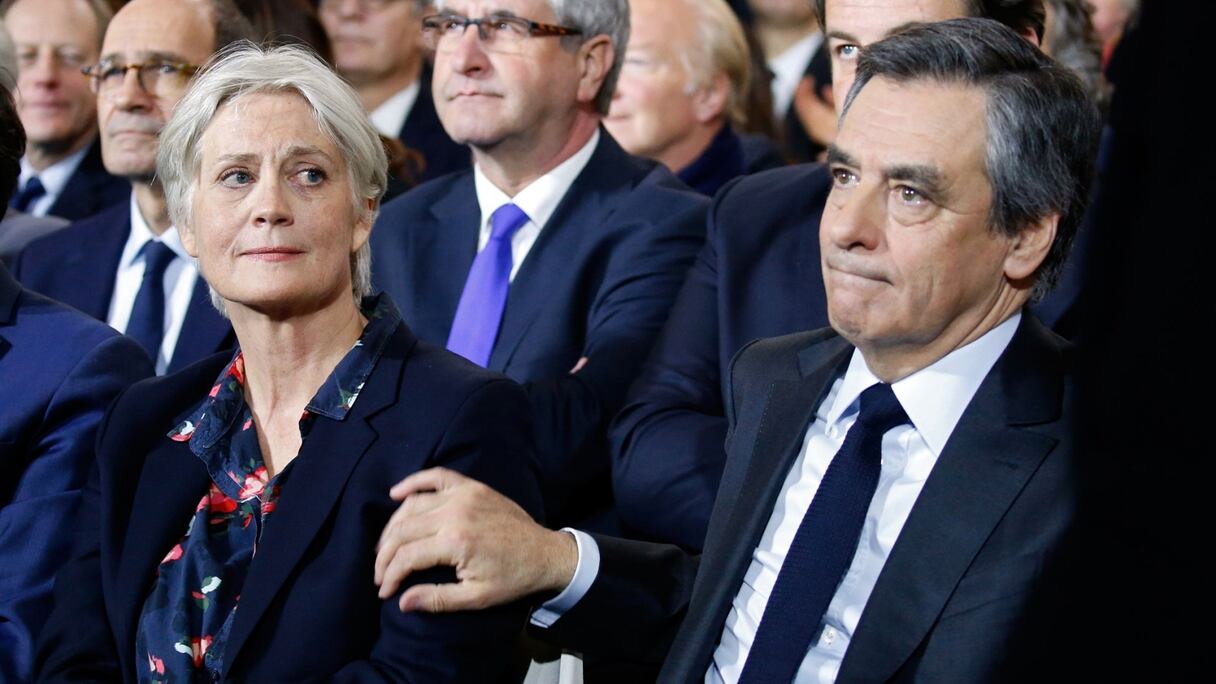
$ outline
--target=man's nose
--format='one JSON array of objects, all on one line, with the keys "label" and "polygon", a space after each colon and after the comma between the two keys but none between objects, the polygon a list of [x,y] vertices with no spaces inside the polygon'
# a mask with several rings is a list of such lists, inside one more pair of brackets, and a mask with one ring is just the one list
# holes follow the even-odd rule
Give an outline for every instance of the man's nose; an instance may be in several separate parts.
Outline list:
[{"label": "man's nose", "polygon": [[862,249],[867,251],[875,249],[881,243],[883,226],[885,222],[885,197],[881,187],[860,185],[849,189],[834,188],[828,200],[821,223],[821,230],[834,246],[845,250]]},{"label": "man's nose", "polygon": [[468,73],[482,70],[488,67],[488,60],[483,43],[480,36],[480,25],[467,25],[462,32],[448,57],[451,61],[452,70],[458,73]]}]

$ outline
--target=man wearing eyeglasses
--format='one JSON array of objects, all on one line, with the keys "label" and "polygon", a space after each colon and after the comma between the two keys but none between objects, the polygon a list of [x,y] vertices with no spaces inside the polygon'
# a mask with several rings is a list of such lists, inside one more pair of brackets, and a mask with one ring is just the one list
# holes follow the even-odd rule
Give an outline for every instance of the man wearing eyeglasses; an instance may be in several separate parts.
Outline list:
[{"label": "man wearing eyeglasses", "polygon": [[612,96],[629,30],[629,12],[626,0],[448,0],[422,20],[424,42],[434,53],[433,96],[446,133],[472,150],[475,169],[422,185],[385,206],[373,235],[376,283],[394,298],[412,329],[421,337],[522,382],[530,393],[548,520],[552,524],[577,521],[595,529],[613,529],[604,429],[666,316],[684,274],[702,240],[706,201],[686,189],[664,167],[627,155],[600,125]]},{"label": "man wearing eyeglasses", "polygon": [[0,8],[16,48],[18,66],[16,99],[21,120],[28,133],[27,149],[22,161],[18,189],[10,201],[11,209],[35,216],[53,216],[73,221],[88,217],[127,198],[127,183],[109,174],[103,166],[97,134],[95,97],[80,69],[98,59],[101,40],[113,12],[103,0],[7,0]]},{"label": "man wearing eyeglasses", "polygon": [[159,132],[196,71],[217,48],[252,34],[250,26],[230,0],[134,0],[117,13],[107,28],[99,62],[84,69],[97,96],[101,148],[106,170],[130,183],[130,198],[110,209],[30,244],[18,257],[14,272],[26,287],[76,307],[137,340],[154,361],[158,373],[172,372],[232,344],[231,327],[210,305],[207,288],[168,217],[163,192],[154,175]]},{"label": "man wearing eyeglasses", "polygon": [[470,166],[470,154],[467,148],[452,141],[446,134],[436,113],[431,94],[432,72],[425,59],[420,29],[421,17],[432,12],[429,0],[320,0],[319,15],[332,44],[335,68],[356,90],[375,127],[385,136],[399,139],[405,147],[421,154],[422,167],[413,182],[423,182]]}]

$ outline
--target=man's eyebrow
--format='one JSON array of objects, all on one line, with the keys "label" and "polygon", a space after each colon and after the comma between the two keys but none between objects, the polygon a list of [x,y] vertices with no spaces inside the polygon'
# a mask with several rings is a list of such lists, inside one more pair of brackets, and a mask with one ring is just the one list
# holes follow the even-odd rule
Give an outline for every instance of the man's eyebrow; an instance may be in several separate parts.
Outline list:
[{"label": "man's eyebrow", "polygon": [[[154,51],[139,51],[134,54],[133,60],[142,62],[157,61],[187,63],[189,60],[178,54],[170,52]],[[106,54],[101,57],[101,61],[114,62],[120,62],[125,59],[123,51]]]},{"label": "man's eyebrow", "polygon": [[855,168],[859,166],[857,160],[847,152],[841,149],[834,144],[828,146],[827,155],[827,164],[839,164]]},{"label": "man's eyebrow", "polygon": [[935,167],[927,165],[902,164],[884,168],[884,175],[890,180],[910,182],[929,195],[940,200],[946,193],[942,173]]},{"label": "man's eyebrow", "polygon": [[856,37],[844,31],[830,30],[827,34],[827,39],[838,39],[853,44],[859,44],[860,42]]}]

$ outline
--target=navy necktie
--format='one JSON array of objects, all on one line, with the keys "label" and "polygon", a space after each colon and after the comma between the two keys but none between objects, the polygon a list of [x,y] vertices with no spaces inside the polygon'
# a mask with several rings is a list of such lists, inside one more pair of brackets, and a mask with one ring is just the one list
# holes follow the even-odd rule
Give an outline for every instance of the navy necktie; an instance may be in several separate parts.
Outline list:
[{"label": "navy necktie", "polygon": [[487,244],[475,258],[466,280],[446,345],[447,349],[458,354],[483,367],[487,366],[497,337],[507,299],[513,262],[511,241],[513,236],[530,218],[515,204],[504,204],[491,215],[491,235]]},{"label": "navy necktie", "polygon": [[37,176],[32,176],[18,193],[14,195],[10,201],[10,206],[18,211],[26,212],[31,204],[46,194],[45,188]]},{"label": "navy necktie", "polygon": [[841,581],[855,554],[863,524],[881,472],[881,444],[883,435],[892,428],[910,422],[889,384],[879,383],[861,393],[859,414],[829,466],[801,523],[783,563],[746,660],[739,684],[775,684],[793,681]]},{"label": "navy necktie", "polygon": [[126,334],[137,341],[149,354],[154,361],[158,358],[164,333],[165,307],[164,277],[167,269],[176,256],[172,249],[160,241],[149,240],[141,250],[145,261],[145,267],[140,287],[133,304],[131,315],[126,330]]}]

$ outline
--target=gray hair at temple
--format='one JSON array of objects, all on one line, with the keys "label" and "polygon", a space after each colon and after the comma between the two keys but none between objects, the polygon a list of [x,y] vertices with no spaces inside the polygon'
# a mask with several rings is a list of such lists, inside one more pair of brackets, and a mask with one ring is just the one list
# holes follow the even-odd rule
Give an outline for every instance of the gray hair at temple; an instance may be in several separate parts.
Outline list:
[{"label": "gray hair at temple", "polygon": [[[191,226],[192,199],[201,168],[201,138],[220,108],[250,94],[294,93],[306,100],[323,134],[333,141],[347,163],[352,203],[372,223],[387,184],[387,158],[379,136],[370,123],[355,92],[314,53],[298,45],[263,48],[248,42],[239,42],[217,54],[196,77],[161,133],[157,161],[157,176],[164,189],[170,216],[176,226]],[[371,293],[371,252],[367,243],[351,257],[352,290],[357,302]],[[222,312],[221,303],[213,291],[212,300]],[[368,210],[366,200],[374,200],[373,209]]]},{"label": "gray hair at temple", "polygon": [[[614,53],[613,64],[595,99],[596,108],[602,116],[608,113],[621,69],[630,32],[630,16],[628,0],[547,0],[560,25],[581,30],[581,35],[562,37],[563,45],[574,50],[589,39],[603,34],[610,38]],[[447,2],[443,0],[436,0],[435,4],[438,10],[443,11]]]},{"label": "gray hair at temple", "polygon": [[913,25],[864,49],[859,61],[855,81],[845,101],[841,122],[858,94],[873,77],[901,83],[923,80],[981,88],[986,94],[986,140],[985,171],[993,192],[989,221],[992,229],[1011,236],[1050,214],[1059,214],[1056,237],[1037,275],[1032,298],[1040,299],[1051,290],[1058,278],[1085,209],[1093,176],[1101,123],[1097,107],[1080,79],[1002,24],[987,19],[958,19],[950,21]]}]

